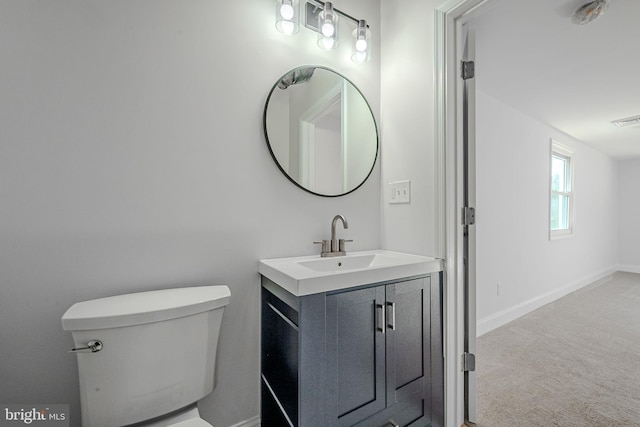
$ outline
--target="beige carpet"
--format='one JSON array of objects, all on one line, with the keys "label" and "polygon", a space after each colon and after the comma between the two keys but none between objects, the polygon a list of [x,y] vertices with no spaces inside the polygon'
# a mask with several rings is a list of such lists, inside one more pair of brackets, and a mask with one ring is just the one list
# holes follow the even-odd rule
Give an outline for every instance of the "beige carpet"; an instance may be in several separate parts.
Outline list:
[{"label": "beige carpet", "polygon": [[478,398],[478,427],[550,426],[587,427],[640,426],[640,274],[616,273],[608,280],[593,284],[480,337],[477,346]]}]

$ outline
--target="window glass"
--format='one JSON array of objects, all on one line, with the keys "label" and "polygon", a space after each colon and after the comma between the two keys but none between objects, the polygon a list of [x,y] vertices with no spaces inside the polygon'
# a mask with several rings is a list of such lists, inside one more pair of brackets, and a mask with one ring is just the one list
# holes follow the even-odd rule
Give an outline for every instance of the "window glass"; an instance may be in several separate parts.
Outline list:
[{"label": "window glass", "polygon": [[569,229],[569,196],[566,195],[552,194],[551,201],[551,230],[565,230]]},{"label": "window glass", "polygon": [[551,159],[550,168],[551,172],[550,183],[550,224],[551,238],[569,235],[572,233],[572,214],[573,204],[572,200],[573,196],[572,189],[572,171],[573,167],[572,162],[572,151],[552,140]]},{"label": "window glass", "polygon": [[562,157],[554,156],[552,158],[552,191],[566,191],[566,175],[567,159]]}]

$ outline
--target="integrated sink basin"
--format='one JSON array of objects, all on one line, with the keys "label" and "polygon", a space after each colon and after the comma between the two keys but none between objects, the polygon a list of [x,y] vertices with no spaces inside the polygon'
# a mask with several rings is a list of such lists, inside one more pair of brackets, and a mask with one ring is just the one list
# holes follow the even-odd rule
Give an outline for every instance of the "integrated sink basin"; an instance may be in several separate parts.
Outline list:
[{"label": "integrated sink basin", "polygon": [[356,286],[432,273],[443,270],[442,260],[428,257],[383,250],[374,250],[349,253],[344,256],[331,257],[309,256],[260,260],[258,272],[295,295],[300,296],[343,289]]},{"label": "integrated sink basin", "polygon": [[305,261],[301,261],[297,264],[318,272],[336,272],[355,269],[370,268],[378,259],[378,261],[385,256],[384,255],[376,254],[368,254],[364,255],[324,258]]}]

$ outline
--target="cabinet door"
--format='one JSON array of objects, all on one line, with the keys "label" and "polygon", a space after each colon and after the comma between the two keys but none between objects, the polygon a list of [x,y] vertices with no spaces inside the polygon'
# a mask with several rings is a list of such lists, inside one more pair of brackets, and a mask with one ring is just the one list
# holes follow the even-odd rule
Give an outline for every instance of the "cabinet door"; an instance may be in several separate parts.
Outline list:
[{"label": "cabinet door", "polygon": [[327,367],[327,414],[326,425],[351,426],[363,419],[385,408],[386,403],[385,388],[385,286],[377,286],[327,296]]},{"label": "cabinet door", "polygon": [[430,289],[429,284],[430,278],[419,279],[386,285],[387,335],[387,406],[391,407],[396,403],[415,399],[416,394],[424,399],[429,378],[430,342]]}]

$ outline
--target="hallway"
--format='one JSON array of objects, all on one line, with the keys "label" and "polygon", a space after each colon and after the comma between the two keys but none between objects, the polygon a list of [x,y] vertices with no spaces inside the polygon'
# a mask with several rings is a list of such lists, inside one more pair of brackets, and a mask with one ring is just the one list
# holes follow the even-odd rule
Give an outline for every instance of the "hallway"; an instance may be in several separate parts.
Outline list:
[{"label": "hallway", "polygon": [[585,427],[640,426],[640,309],[640,274],[618,272],[478,338],[478,427],[542,426]]}]

